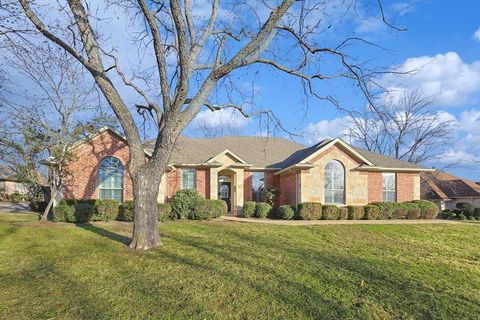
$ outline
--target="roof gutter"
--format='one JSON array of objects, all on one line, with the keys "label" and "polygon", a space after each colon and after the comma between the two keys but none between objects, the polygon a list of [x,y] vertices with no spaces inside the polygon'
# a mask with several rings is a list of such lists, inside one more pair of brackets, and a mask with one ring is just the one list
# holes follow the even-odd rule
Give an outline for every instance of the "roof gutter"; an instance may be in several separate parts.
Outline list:
[{"label": "roof gutter", "polygon": [[387,172],[389,171],[400,172],[435,172],[436,170],[437,169],[417,168],[394,168],[396,167],[390,168],[386,167],[370,166],[360,166],[356,168],[356,170],[363,171]]},{"label": "roof gutter", "polygon": [[290,172],[302,169],[309,169],[315,167],[315,165],[307,163],[298,163],[300,164],[295,164],[286,168],[283,169],[273,174],[275,175],[279,175]]}]

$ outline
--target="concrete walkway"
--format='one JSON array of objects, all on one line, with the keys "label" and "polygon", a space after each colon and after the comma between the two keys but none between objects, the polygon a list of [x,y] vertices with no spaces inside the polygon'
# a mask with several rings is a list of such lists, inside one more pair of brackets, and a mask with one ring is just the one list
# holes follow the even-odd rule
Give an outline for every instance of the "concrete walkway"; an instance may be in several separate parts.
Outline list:
[{"label": "concrete walkway", "polygon": [[428,220],[405,220],[407,219],[399,220],[279,220],[269,219],[249,218],[245,218],[233,216],[222,216],[221,219],[228,221],[248,223],[270,224],[279,225],[304,226],[317,225],[352,225],[356,224],[363,225],[376,225],[399,224],[451,224],[458,223],[461,221],[447,220],[442,219]]},{"label": "concrete walkway", "polygon": [[0,203],[0,213],[31,213],[31,210],[29,204],[25,203],[2,202],[1,202]]}]

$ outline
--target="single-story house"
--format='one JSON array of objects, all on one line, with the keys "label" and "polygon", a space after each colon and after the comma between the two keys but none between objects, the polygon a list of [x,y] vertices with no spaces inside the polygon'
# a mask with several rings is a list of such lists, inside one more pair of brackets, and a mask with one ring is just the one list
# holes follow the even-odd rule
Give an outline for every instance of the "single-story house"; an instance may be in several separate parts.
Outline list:
[{"label": "single-story house", "polygon": [[421,174],[421,180],[422,198],[433,202],[442,210],[456,208],[456,204],[460,202],[471,203],[475,207],[480,207],[480,185],[470,180],[451,175],[441,171],[436,172],[426,172]]},{"label": "single-story house", "polygon": [[[341,139],[326,139],[310,147],[282,138],[247,136],[227,136],[211,139],[180,136],[165,173],[159,187],[158,203],[167,202],[180,189],[195,189],[207,199],[225,199],[231,212],[240,212],[245,201],[261,201],[264,190],[276,190],[278,204],[298,205],[298,203],[316,201],[326,204],[347,205],[362,205],[376,201],[405,201],[420,199],[420,173],[434,171],[414,164],[387,157],[379,154],[351,146]],[[104,128],[88,139],[73,146],[75,157],[68,165],[69,177],[65,180],[64,197],[68,198],[85,199],[107,198],[123,201],[132,199],[132,182],[128,171],[129,159],[129,148],[127,142],[123,136],[108,128]],[[145,157],[150,156],[153,149],[154,141],[146,141],[144,145]]]},{"label": "single-story house", "polygon": [[24,194],[28,194],[29,190],[28,184],[22,182],[16,175],[13,170],[12,170],[6,166],[0,164],[0,193],[4,193],[10,195],[15,193]]}]

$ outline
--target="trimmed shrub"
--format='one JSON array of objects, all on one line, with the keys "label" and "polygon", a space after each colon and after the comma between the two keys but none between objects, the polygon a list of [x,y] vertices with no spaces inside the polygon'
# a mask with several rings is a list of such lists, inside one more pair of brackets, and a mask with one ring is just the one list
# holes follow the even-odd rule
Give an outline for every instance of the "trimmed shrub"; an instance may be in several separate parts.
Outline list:
[{"label": "trimmed shrub", "polygon": [[478,220],[480,220],[480,208],[475,208],[474,211],[474,217]]},{"label": "trimmed shrub", "polygon": [[244,202],[243,211],[243,216],[246,217],[252,217],[255,215],[256,203],[257,202],[251,201],[246,201],[248,202]]},{"label": "trimmed shrub", "polygon": [[407,212],[407,219],[419,219],[421,215],[421,212],[418,206],[414,203],[405,203],[404,205],[406,206]]},{"label": "trimmed shrub", "polygon": [[364,208],[360,206],[347,206],[348,212],[348,219],[351,220],[358,220],[363,218],[364,214]]},{"label": "trimmed shrub", "polygon": [[392,217],[394,219],[406,219],[407,217],[407,207],[405,204],[401,203],[399,204],[398,204],[393,212]]},{"label": "trimmed shrub", "polygon": [[61,202],[71,206],[71,205],[76,206],[76,205],[85,203],[90,205],[94,207],[97,201],[97,199],[62,199]]},{"label": "trimmed shrub", "polygon": [[175,215],[172,212],[172,206],[168,203],[159,203],[157,204],[158,216],[158,221],[164,222],[165,221],[170,220],[174,220],[175,219]]},{"label": "trimmed shrub", "polygon": [[135,202],[132,200],[126,200],[122,205],[120,210],[120,214],[118,215],[118,219],[124,221],[132,221],[134,220],[134,216]]},{"label": "trimmed shrub", "polygon": [[322,208],[322,214],[321,219],[324,220],[337,220],[339,215],[338,214],[338,207],[334,205],[324,205]]},{"label": "trimmed shrub", "polygon": [[[437,206],[433,203],[429,201],[425,200],[414,200],[409,202],[416,204],[417,206],[420,210],[420,214],[421,214],[420,218],[425,219],[434,219],[437,217],[439,210]],[[471,212],[473,213],[473,209]]]},{"label": "trimmed shrub", "polygon": [[346,207],[339,207],[338,210],[338,220],[343,220],[348,218],[348,208]]},{"label": "trimmed shrub", "polygon": [[448,214],[448,219],[455,219],[457,217],[457,213],[453,211],[449,211]]},{"label": "trimmed shrub", "polygon": [[459,214],[458,217],[459,220],[465,220],[468,218],[463,214]]},{"label": "trimmed shrub", "polygon": [[54,216],[56,221],[76,222],[75,221],[75,210],[73,206],[70,206],[66,204],[58,204],[54,209]]},{"label": "trimmed shrub", "polygon": [[364,207],[364,214],[363,219],[368,220],[374,220],[378,217],[380,213],[380,208],[379,210],[378,206],[370,205],[368,205]]},{"label": "trimmed shrub", "polygon": [[474,213],[474,209],[473,205],[469,203],[460,202],[456,204],[456,208],[462,210],[462,214],[468,217]]},{"label": "trimmed shrub", "polygon": [[303,220],[317,220],[321,218],[322,216],[322,204],[318,202],[303,202],[298,205],[298,207],[297,218]]},{"label": "trimmed shrub", "polygon": [[80,223],[84,223],[92,220],[92,218],[95,213],[95,207],[88,203],[79,203],[74,207],[75,209],[75,222]]},{"label": "trimmed shrub", "polygon": [[17,192],[16,192],[12,194],[11,195],[10,197],[12,202],[17,203],[21,202],[23,200],[24,196]]},{"label": "trimmed shrub", "polygon": [[472,221],[476,221],[476,220],[474,216],[471,216],[467,218]]},{"label": "trimmed shrub", "polygon": [[377,218],[378,219],[383,220],[388,219],[392,219],[397,208],[398,208],[397,203],[389,202],[373,202],[368,205],[373,205],[378,207],[379,209],[379,214]]},{"label": "trimmed shrub", "polygon": [[194,219],[196,202],[197,203],[201,198],[200,194],[196,190],[190,189],[182,190],[175,193],[172,199],[172,204],[171,202],[173,212],[176,214],[177,218],[181,219],[185,219],[190,218]]},{"label": "trimmed shrub", "polygon": [[263,202],[259,202],[256,204],[255,213],[255,217],[258,218],[266,218],[270,213],[272,209],[272,207],[270,204]]},{"label": "trimmed shrub", "polygon": [[212,218],[218,218],[222,216],[227,214],[228,209],[227,204],[225,201],[221,200],[210,200],[212,204],[212,210],[213,208],[212,214]]},{"label": "trimmed shrub", "polygon": [[117,219],[120,211],[120,205],[118,201],[111,199],[105,199],[101,200],[97,200],[95,204],[95,211],[94,220],[101,221],[108,221]]},{"label": "trimmed shrub", "polygon": [[207,199],[201,199],[196,201],[196,204],[193,213],[189,214],[189,219],[200,220],[211,220],[212,216],[213,206],[211,201]]},{"label": "trimmed shrub", "polygon": [[295,211],[293,207],[289,205],[283,205],[279,207],[277,213],[277,217],[280,219],[289,220],[293,219],[295,215]]}]

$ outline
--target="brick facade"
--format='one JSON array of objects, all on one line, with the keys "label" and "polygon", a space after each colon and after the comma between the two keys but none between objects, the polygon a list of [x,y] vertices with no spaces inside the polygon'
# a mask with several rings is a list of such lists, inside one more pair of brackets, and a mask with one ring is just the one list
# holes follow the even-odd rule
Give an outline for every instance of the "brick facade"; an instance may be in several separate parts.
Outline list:
[{"label": "brick facade", "polygon": [[104,132],[91,140],[77,147],[74,151],[74,160],[70,161],[66,167],[68,175],[65,179],[64,188],[64,197],[68,199],[99,199],[98,179],[100,162],[106,157],[111,156],[118,158],[122,163],[124,168],[124,185],[123,200],[129,200],[133,199],[132,188],[132,181],[128,169],[130,159],[128,146],[123,139],[115,134]]},{"label": "brick facade", "polygon": [[[274,171],[265,170],[265,190],[274,189],[279,191],[278,204],[286,204],[295,205],[299,202],[312,201],[324,202],[324,169],[327,162],[333,160],[341,161],[345,169],[346,183],[346,204],[363,205],[370,202],[383,201],[382,182],[382,172],[365,172],[357,169],[361,162],[350,155],[348,150],[334,146],[309,160],[315,166],[310,169],[276,175]],[[67,169],[70,174],[65,180],[64,197],[80,199],[99,199],[98,177],[100,163],[105,157],[112,156],[118,158],[124,166],[124,187],[123,200],[132,200],[132,183],[128,168],[130,159],[128,146],[123,138],[109,131],[104,132],[74,149],[74,160],[68,164]],[[238,211],[243,205],[243,201],[252,201],[252,171],[230,167],[236,160],[226,155],[218,159],[223,167],[213,168],[198,167],[196,173],[196,181],[197,191],[206,198],[215,199],[217,194],[217,177],[220,172],[229,172],[232,176],[232,189],[235,195],[235,204]],[[396,174],[397,188],[397,202],[413,200],[420,198],[420,180],[419,173],[406,173],[400,172]],[[174,168],[166,173],[160,186],[159,202],[168,201],[178,191],[182,189],[182,168]]]},{"label": "brick facade", "polygon": [[280,194],[279,197],[280,204],[296,205],[297,199],[297,172],[289,173],[280,176],[279,179]]}]

